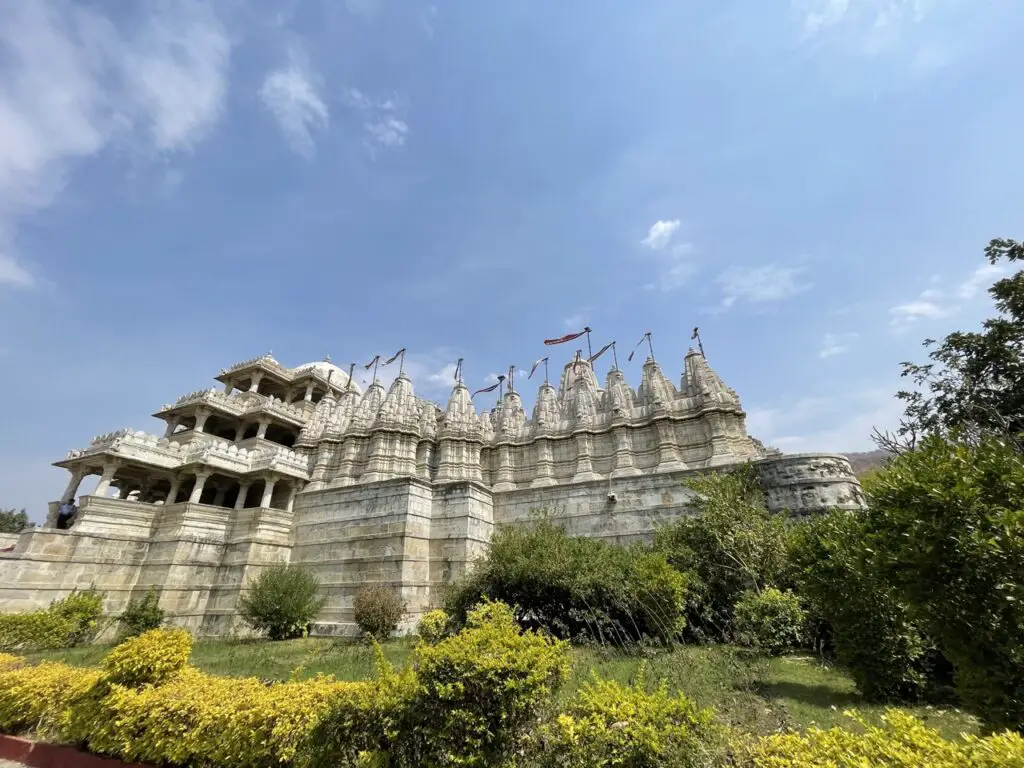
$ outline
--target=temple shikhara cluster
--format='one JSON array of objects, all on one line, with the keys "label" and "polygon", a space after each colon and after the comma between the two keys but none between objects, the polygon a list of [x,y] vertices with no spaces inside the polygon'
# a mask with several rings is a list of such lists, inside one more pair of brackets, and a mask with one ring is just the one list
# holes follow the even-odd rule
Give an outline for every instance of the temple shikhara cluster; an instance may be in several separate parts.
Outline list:
[{"label": "temple shikhara cluster", "polygon": [[[111,615],[155,584],[168,617],[200,634],[239,632],[236,604],[247,584],[267,564],[298,563],[315,570],[328,601],[313,633],[352,634],[352,600],[361,586],[379,581],[395,588],[407,604],[407,626],[436,603],[440,586],[457,575],[484,551],[496,524],[528,524],[542,509],[574,534],[623,543],[649,538],[658,524],[692,512],[693,495],[682,482],[695,473],[751,462],[773,512],[804,515],[830,508],[861,509],[864,497],[845,457],[828,454],[786,455],[767,449],[747,434],[740,400],[709,366],[702,353],[689,351],[676,382],[649,356],[635,390],[615,364],[600,383],[589,360],[578,358],[564,367],[557,385],[541,383],[530,414],[509,381],[492,410],[478,411],[465,384],[456,379],[445,407],[418,396],[405,372],[386,383],[375,377],[363,392],[346,372],[326,360],[288,368],[267,354],[220,371],[220,387],[184,395],[153,414],[166,425],[157,435],[127,429],[102,435],[57,463],[72,475],[62,500],[51,501],[47,524],[1,541],[9,550],[0,555],[0,612],[35,609],[75,589],[92,585],[104,592]],[[79,510],[66,528],[55,525],[59,504],[78,496]],[[80,488],[88,476],[99,477],[91,493]]]}]

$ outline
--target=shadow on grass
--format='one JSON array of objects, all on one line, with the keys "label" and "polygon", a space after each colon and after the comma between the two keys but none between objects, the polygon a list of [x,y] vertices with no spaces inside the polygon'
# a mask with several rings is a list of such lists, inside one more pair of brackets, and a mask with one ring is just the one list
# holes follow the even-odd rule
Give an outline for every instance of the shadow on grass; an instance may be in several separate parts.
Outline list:
[{"label": "shadow on grass", "polygon": [[759,682],[754,689],[763,697],[769,699],[787,699],[800,702],[813,707],[845,709],[863,705],[865,700],[857,692],[841,691],[832,686],[802,683],[790,681],[778,681],[774,682]]}]

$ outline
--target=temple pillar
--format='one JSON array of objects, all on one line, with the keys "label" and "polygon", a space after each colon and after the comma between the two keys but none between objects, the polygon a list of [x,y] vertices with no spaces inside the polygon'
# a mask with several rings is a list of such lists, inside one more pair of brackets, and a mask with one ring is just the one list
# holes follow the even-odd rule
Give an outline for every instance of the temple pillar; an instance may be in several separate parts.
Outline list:
[{"label": "temple pillar", "polygon": [[415,468],[415,475],[423,479],[429,479],[429,457],[430,441],[424,440],[419,442],[416,447]]},{"label": "temple pillar", "polygon": [[211,413],[205,409],[196,409],[196,417],[195,425],[193,429],[196,432],[203,432],[203,429]]},{"label": "temple pillar", "polygon": [[536,444],[537,453],[536,468],[536,475],[534,479],[531,483],[531,487],[541,487],[553,485],[556,482],[553,477],[553,461],[550,443],[550,439],[545,436],[537,437]]},{"label": "temple pillar", "polygon": [[286,511],[290,513],[293,511],[293,507],[296,495],[297,495],[298,489],[297,481],[292,480],[290,484],[286,507]]},{"label": "temple pillar", "polygon": [[630,476],[640,474],[639,470],[635,467],[632,442],[632,433],[628,427],[621,426],[613,428],[614,450],[614,468],[612,472],[613,477]]},{"label": "temple pillar", "polygon": [[97,496],[105,496],[108,494],[111,482],[118,467],[117,461],[107,460],[103,465],[102,473],[99,481],[92,495]]},{"label": "temple pillar", "polygon": [[235,433],[234,443],[237,444],[241,442],[244,438],[244,435],[247,428],[247,425],[243,420],[236,429],[236,435]]},{"label": "temple pillar", "polygon": [[510,448],[508,444],[502,444],[497,447],[497,465],[493,485],[493,491],[504,491],[511,490],[515,487],[512,482],[512,473],[510,455]]},{"label": "temple pillar", "polygon": [[575,472],[573,478],[574,482],[599,479],[598,475],[593,471],[591,459],[591,435],[588,433],[579,433],[574,437],[576,448],[576,461]]},{"label": "temple pillar", "polygon": [[230,395],[232,392],[234,387],[232,381],[225,382],[223,393],[225,395]]},{"label": "temple pillar", "polygon": [[669,420],[659,420],[657,426],[659,449],[659,460],[658,467],[659,471],[679,469],[686,469],[686,465],[679,460],[675,444],[675,436],[672,424]]},{"label": "temple pillar", "polygon": [[170,482],[170,487],[164,505],[176,503],[177,497],[180,491],[181,479],[178,475],[173,475]]},{"label": "temple pillar", "polygon": [[259,423],[258,431],[256,437],[260,439],[265,439],[266,432],[270,424],[270,420],[266,418],[261,418],[258,423]]},{"label": "temple pillar", "polygon": [[211,473],[206,471],[196,472],[196,477],[195,484],[190,495],[189,502],[192,503],[199,503],[207,480],[210,478]]},{"label": "temple pillar", "polygon": [[180,418],[176,416],[169,419],[165,431],[164,437],[169,438],[176,430],[180,423]]},{"label": "temple pillar", "polygon": [[77,468],[71,472],[71,477],[67,486],[61,497],[61,503],[66,503],[73,499],[77,493],[80,485],[87,472],[80,468]]},{"label": "temple pillar", "polygon": [[314,389],[314,383],[311,379],[306,385],[303,401],[311,403]]},{"label": "temple pillar", "polygon": [[215,496],[213,502],[212,502],[214,506],[223,506],[224,499],[226,495],[228,489],[226,485],[222,485],[217,488]]},{"label": "temple pillar", "polygon": [[248,496],[248,492],[251,487],[251,482],[246,482],[244,483],[240,483],[238,494],[235,502],[234,509],[239,510],[243,509]]},{"label": "temple pillar", "polygon": [[262,372],[255,372],[252,376],[249,388],[248,389],[249,392],[257,392],[259,384],[262,380],[263,374]]},{"label": "temple pillar", "polygon": [[274,490],[277,480],[276,478],[270,477],[265,480],[265,485],[260,505],[263,508],[270,508]]}]

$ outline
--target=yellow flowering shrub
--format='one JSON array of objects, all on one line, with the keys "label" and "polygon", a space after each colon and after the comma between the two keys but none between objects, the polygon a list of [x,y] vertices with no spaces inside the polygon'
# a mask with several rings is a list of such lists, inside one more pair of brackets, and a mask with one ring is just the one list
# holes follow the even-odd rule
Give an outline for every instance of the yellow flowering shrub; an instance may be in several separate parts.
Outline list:
[{"label": "yellow flowering shrub", "polygon": [[[72,667],[58,662],[44,662],[33,666],[9,664],[0,666],[0,731],[11,733],[33,731],[62,733],[67,729],[72,708],[85,699],[90,690],[101,677],[100,670]],[[8,660],[18,658],[3,654]]]},{"label": "yellow flowering shrub", "polygon": [[25,661],[23,657],[7,653],[0,652],[0,670],[23,665]]},{"label": "yellow flowering shrub", "polygon": [[541,768],[601,768],[605,766],[628,766],[635,768],[670,766],[689,768],[717,765],[721,754],[724,732],[715,724],[713,710],[699,708],[682,694],[670,695],[664,684],[650,693],[645,689],[641,672],[640,680],[630,687],[596,678],[581,690],[565,710],[539,730],[534,746],[535,756],[533,764]]},{"label": "yellow flowering shrub", "polygon": [[1024,739],[1019,734],[1007,733],[986,737],[967,735],[955,740],[947,740],[938,732],[911,715],[891,709],[884,716],[882,726],[870,725],[854,713],[849,713],[858,727],[854,729],[832,728],[827,730],[812,728],[805,733],[787,733],[768,736],[740,749],[742,755],[739,764],[753,768],[810,768],[815,765],[833,768],[1024,768]]},{"label": "yellow flowering shrub", "polygon": [[442,640],[448,635],[451,622],[449,615],[443,610],[438,609],[423,613],[417,625],[417,634],[425,643],[434,644]]},{"label": "yellow flowering shrub", "polygon": [[149,631],[129,639],[112,649],[102,661],[106,679],[109,683],[135,688],[147,685],[159,685],[176,675],[186,664],[191,653],[193,641],[191,636],[186,630],[179,628],[162,628]]}]

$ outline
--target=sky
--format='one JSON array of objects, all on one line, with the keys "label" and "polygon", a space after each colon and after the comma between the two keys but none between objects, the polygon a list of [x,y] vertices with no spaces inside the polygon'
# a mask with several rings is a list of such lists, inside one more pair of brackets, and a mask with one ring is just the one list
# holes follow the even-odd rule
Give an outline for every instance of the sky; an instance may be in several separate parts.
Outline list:
[{"label": "sky", "polygon": [[[1024,32],[1024,4],[1016,0],[740,0],[625,3],[591,0],[446,3],[423,0],[288,0],[284,2],[169,0],[140,3],[0,0],[0,507],[25,507],[37,520],[64,488],[68,473],[49,465],[98,434],[125,427],[163,433],[152,413],[181,394],[213,386],[220,368],[269,352],[288,367],[329,356],[342,367],[405,347],[416,394],[444,401],[459,357],[471,389],[550,352],[554,374],[577,346],[543,347],[542,339],[592,327],[594,347],[616,339],[620,363],[636,387],[643,356],[625,356],[647,330],[666,375],[678,382],[693,326],[699,326],[709,362],[741,396],[751,434],[787,452],[870,450],[872,427],[891,428],[899,417],[900,361],[922,358],[921,340],[976,326],[992,309],[986,290],[997,274],[982,255],[992,237],[1021,237],[1024,101],[1016,43]],[[517,386],[531,404],[537,381]],[[601,380],[612,361],[596,363]]]}]

